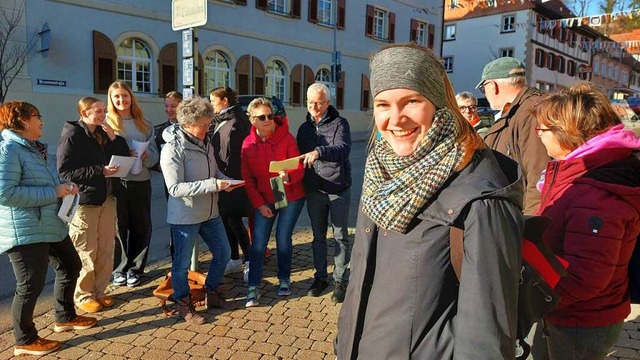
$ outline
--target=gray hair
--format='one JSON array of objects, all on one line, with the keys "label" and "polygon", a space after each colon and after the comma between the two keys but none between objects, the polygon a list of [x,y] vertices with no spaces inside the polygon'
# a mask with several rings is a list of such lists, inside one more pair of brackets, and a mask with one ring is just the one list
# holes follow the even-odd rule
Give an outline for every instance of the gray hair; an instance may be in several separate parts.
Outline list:
[{"label": "gray hair", "polygon": [[470,100],[477,104],[477,99],[471,92],[467,91],[464,91],[459,93],[455,96],[457,101],[466,100]]},{"label": "gray hair", "polygon": [[517,88],[521,88],[527,86],[526,79],[524,76],[518,76],[509,78],[501,79],[497,79],[491,80],[498,82],[498,84],[506,85],[509,86]]},{"label": "gray hair", "polygon": [[330,91],[328,87],[325,84],[316,82],[309,86],[307,90],[307,97],[310,92],[318,92],[323,94],[323,97],[325,101],[330,101]]},{"label": "gray hair", "polygon": [[247,108],[247,115],[251,117],[258,107],[262,106],[266,106],[270,108],[271,109],[273,109],[272,103],[269,99],[262,97],[258,97],[260,98],[256,98],[250,102]]},{"label": "gray hair", "polygon": [[205,98],[196,96],[183,101],[177,106],[176,113],[178,122],[181,126],[188,125],[194,125],[198,119],[202,117],[213,118],[214,114],[213,107]]}]

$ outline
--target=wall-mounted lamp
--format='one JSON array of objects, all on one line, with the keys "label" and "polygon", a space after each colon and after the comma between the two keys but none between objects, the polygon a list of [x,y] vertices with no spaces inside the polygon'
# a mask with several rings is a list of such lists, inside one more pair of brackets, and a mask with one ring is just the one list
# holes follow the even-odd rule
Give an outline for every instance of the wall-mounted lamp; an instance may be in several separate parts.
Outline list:
[{"label": "wall-mounted lamp", "polygon": [[51,31],[49,27],[48,23],[44,23],[42,27],[42,29],[38,34],[40,37],[40,50],[37,52],[41,53],[43,58],[47,58],[50,47],[51,39]]}]

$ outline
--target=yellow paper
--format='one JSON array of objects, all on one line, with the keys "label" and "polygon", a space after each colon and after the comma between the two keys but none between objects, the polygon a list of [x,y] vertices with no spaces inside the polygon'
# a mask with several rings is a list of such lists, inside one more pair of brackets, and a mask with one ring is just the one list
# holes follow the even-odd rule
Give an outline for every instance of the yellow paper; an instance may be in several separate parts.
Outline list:
[{"label": "yellow paper", "polygon": [[273,173],[277,173],[281,171],[297,169],[298,167],[299,161],[299,157],[295,157],[293,158],[292,158],[280,161],[271,161],[269,167],[269,171]]}]

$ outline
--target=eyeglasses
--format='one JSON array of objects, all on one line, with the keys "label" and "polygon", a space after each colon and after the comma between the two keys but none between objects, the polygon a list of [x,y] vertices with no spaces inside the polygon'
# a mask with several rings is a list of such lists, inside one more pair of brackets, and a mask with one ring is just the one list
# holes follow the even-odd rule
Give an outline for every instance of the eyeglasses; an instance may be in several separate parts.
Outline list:
[{"label": "eyeglasses", "polygon": [[475,112],[477,110],[477,106],[473,105],[469,105],[471,106],[459,106],[459,110],[460,112],[464,112],[468,111],[471,112]]},{"label": "eyeglasses", "polygon": [[483,83],[478,87],[478,88],[481,93],[484,94],[485,94],[485,86],[491,82],[496,83],[493,81],[487,81]]},{"label": "eyeglasses", "polygon": [[264,115],[252,116],[252,118],[253,118],[263,122],[267,120],[272,120],[274,119],[274,115],[272,114],[265,115],[263,114]]},{"label": "eyeglasses", "polygon": [[326,101],[318,101],[320,102],[307,101],[307,104],[310,106],[321,106],[323,105],[328,102]]},{"label": "eyeglasses", "polygon": [[539,124],[538,126],[535,127],[535,129],[537,136],[541,137],[543,133],[547,131],[553,131],[552,129],[546,128],[541,128]]}]

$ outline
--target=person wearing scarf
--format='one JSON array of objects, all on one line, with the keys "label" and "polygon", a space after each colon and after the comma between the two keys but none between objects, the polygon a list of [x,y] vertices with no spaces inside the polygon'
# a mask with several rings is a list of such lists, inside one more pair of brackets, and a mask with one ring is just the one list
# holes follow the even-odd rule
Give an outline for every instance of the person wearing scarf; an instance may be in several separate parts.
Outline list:
[{"label": "person wearing scarf", "polygon": [[[428,49],[412,44],[396,44],[382,49],[374,55],[370,63],[372,92],[374,99],[374,132],[380,132],[381,137],[373,142],[366,161],[363,189],[351,262],[351,275],[346,297],[339,315],[335,349],[338,359],[515,359],[518,279],[521,253],[520,243],[523,227],[521,216],[523,190],[516,162],[487,150],[481,138],[459,111],[452,87],[441,63]],[[457,281],[450,257],[449,234],[451,225],[465,230],[461,282]]]}]

